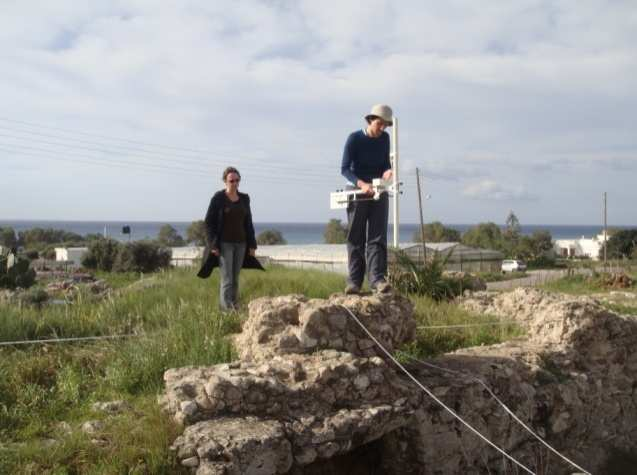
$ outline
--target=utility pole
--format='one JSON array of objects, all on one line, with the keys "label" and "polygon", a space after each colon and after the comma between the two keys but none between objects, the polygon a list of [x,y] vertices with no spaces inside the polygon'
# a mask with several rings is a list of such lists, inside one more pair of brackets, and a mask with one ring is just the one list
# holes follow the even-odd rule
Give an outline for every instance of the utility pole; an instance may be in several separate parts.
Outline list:
[{"label": "utility pole", "polygon": [[399,245],[399,197],[400,193],[399,186],[399,171],[398,164],[399,160],[398,135],[398,120],[396,116],[392,116],[393,123],[392,132],[392,141],[393,153],[391,154],[392,162],[392,175],[394,192],[393,201],[393,246],[397,249]]},{"label": "utility pole", "polygon": [[422,241],[423,257],[423,265],[427,264],[426,263],[426,247],[424,227],[422,207],[421,190],[419,175],[419,168],[416,168],[417,187],[418,191],[419,212],[420,218],[421,237]]},{"label": "utility pole", "polygon": [[607,271],[607,192],[603,192],[603,211],[604,233],[603,256],[604,260],[604,270]]}]

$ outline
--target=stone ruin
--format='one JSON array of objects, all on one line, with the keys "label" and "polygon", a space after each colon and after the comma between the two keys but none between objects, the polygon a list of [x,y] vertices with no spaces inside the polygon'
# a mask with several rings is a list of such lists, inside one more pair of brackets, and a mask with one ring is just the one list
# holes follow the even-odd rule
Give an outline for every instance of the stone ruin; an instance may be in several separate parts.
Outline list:
[{"label": "stone ruin", "polygon": [[[235,341],[241,360],[229,364],[171,369],[165,372],[166,391],[159,402],[185,429],[172,446],[180,463],[197,474],[332,474],[385,473],[389,474],[518,473],[517,468],[473,434],[421,390],[389,361],[343,307],[351,310],[390,352],[413,340],[416,328],[411,302],[396,294],[361,296],[332,295],[328,300],[310,299],[297,295],[256,299],[249,304],[249,317]],[[559,451],[590,472],[599,471],[613,450],[631,451],[637,449],[637,353],[631,350],[637,343],[637,323],[633,317],[613,314],[591,298],[558,296],[536,290],[521,289],[505,294],[479,294],[462,301],[467,309],[520,323],[529,336],[497,345],[468,348],[424,362],[413,361],[405,365],[416,378],[471,425],[536,473],[573,473],[579,471],[549,451],[515,422],[482,385],[486,384],[523,421]]]}]

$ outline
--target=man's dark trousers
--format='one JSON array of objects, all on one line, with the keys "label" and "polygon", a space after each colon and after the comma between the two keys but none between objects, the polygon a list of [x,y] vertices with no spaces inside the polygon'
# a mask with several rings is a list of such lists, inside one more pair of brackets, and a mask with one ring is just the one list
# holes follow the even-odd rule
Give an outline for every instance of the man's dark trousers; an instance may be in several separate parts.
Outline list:
[{"label": "man's dark trousers", "polygon": [[385,280],[387,269],[387,241],[388,207],[389,202],[387,193],[382,193],[378,201],[372,199],[350,203],[347,208],[348,224],[349,229],[347,239],[349,283],[360,287],[363,282],[367,265],[368,273],[368,282],[372,288],[380,281]]}]

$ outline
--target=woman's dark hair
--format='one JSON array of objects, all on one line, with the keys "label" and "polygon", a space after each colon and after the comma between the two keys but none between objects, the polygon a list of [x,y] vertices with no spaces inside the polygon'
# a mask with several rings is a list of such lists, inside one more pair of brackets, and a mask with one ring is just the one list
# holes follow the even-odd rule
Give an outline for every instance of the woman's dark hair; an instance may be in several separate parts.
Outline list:
[{"label": "woman's dark hair", "polygon": [[225,182],[227,177],[230,173],[234,173],[237,174],[241,179],[241,176],[238,170],[234,167],[232,167],[230,166],[225,169],[222,176],[222,180]]}]

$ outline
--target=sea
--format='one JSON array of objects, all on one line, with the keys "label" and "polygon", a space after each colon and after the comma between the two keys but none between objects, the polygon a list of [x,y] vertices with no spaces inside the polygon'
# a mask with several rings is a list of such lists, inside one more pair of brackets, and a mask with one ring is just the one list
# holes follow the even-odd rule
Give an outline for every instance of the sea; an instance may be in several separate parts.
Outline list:
[{"label": "sea", "polygon": [[[185,238],[187,229],[191,222],[141,221],[58,221],[0,220],[0,227],[11,227],[17,232],[39,227],[59,229],[83,235],[90,234],[102,234],[121,241],[151,239],[157,238],[160,227],[166,224],[170,224]],[[254,224],[256,233],[269,229],[279,230],[288,244],[316,244],[324,242],[323,235],[326,223],[263,222]],[[532,225],[521,225],[521,234],[530,234],[538,230],[545,230],[549,232],[554,240],[559,239],[571,239],[583,237],[592,237],[598,235],[604,228],[600,225],[575,225],[536,224]],[[419,227],[417,223],[405,223],[400,225],[399,233],[401,242],[409,242]],[[450,227],[462,233],[476,224],[445,224]],[[131,231],[130,237],[122,233],[123,226],[129,226]],[[621,226],[613,225],[612,228],[624,228],[637,229],[636,225]],[[393,235],[393,229],[390,222],[388,233],[390,243]]]}]

